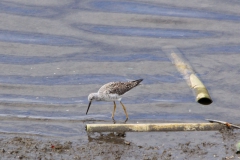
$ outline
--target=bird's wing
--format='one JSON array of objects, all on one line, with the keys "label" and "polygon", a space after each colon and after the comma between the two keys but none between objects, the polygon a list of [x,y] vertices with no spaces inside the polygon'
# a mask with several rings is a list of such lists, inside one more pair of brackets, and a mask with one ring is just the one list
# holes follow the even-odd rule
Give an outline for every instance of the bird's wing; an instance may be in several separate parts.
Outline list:
[{"label": "bird's wing", "polygon": [[104,85],[100,88],[98,92],[101,94],[103,93],[106,94],[113,94],[122,95],[133,88],[137,86],[140,82],[141,81],[132,81],[128,82],[111,82]]}]

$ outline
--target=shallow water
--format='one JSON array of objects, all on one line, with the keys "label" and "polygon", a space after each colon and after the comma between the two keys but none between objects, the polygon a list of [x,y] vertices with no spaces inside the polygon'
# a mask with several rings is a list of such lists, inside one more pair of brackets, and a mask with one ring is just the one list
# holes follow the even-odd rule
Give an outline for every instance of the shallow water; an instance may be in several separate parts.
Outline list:
[{"label": "shallow water", "polygon": [[[215,1],[195,1],[191,2],[185,1],[178,2],[170,1],[108,1],[46,1],[40,2],[16,1],[12,0],[7,2],[0,2],[0,14],[1,18],[0,27],[0,65],[1,69],[0,78],[0,118],[2,122],[0,126],[0,133],[23,134],[34,134],[48,136],[72,137],[87,136],[83,126],[87,123],[111,123],[111,115],[113,104],[108,102],[98,102],[92,104],[88,115],[85,115],[88,103],[87,98],[88,94],[96,91],[104,84],[111,81],[125,81],[143,78],[143,84],[129,92],[123,99],[130,117],[128,123],[153,122],[205,122],[205,118],[222,120],[236,123],[240,121],[239,114],[240,73],[239,66],[240,60],[238,55],[240,50],[239,40],[240,4],[236,1],[221,2]],[[193,93],[182,76],[171,62],[167,53],[163,51],[163,47],[169,45],[177,47],[187,61],[194,69],[208,89],[213,101],[212,105],[204,106],[196,103]],[[120,104],[117,104],[116,120],[123,121],[125,116]]]}]

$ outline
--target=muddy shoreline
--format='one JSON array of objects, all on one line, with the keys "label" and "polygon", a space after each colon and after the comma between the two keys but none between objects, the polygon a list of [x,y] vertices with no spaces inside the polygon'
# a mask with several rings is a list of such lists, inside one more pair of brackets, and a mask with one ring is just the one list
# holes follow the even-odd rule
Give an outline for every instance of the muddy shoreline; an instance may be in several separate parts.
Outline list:
[{"label": "muddy shoreline", "polygon": [[[78,139],[57,138],[17,135],[8,136],[0,138],[0,153],[1,159],[76,159],[170,159],[236,159],[240,158],[240,154],[236,154],[236,144],[240,138],[240,132],[236,130],[223,129],[215,133],[211,132],[188,132],[184,133],[175,132],[163,133],[168,137],[174,136],[175,139],[161,143],[160,140],[165,138],[160,136],[158,140],[152,133],[146,133],[146,136],[154,140],[159,141],[159,144],[147,143],[141,144],[141,142],[137,142],[130,136],[127,138],[125,133],[87,133],[88,140]],[[185,137],[187,139],[181,139],[181,137]],[[201,139],[205,137],[205,141]],[[157,135],[159,134],[155,133],[153,134]],[[135,135],[139,133],[135,133]]]}]

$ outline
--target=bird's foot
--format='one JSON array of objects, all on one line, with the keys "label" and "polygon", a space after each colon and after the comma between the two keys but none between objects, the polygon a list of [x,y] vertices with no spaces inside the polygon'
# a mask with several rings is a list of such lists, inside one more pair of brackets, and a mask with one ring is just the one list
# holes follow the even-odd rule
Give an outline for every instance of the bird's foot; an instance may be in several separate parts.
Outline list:
[{"label": "bird's foot", "polygon": [[114,125],[116,122],[113,116],[112,118]]},{"label": "bird's foot", "polygon": [[127,117],[126,120],[124,122],[125,124],[128,120],[128,119]]}]

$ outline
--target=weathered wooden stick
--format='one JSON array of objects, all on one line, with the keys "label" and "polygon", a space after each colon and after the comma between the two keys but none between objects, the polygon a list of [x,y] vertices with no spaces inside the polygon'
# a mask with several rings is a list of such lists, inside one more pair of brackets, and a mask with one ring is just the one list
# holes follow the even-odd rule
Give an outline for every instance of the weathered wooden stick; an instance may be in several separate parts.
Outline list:
[{"label": "weathered wooden stick", "polygon": [[192,88],[195,93],[197,102],[204,105],[208,105],[212,103],[212,100],[208,92],[208,91],[204,85],[201,81],[196,75],[194,71],[191,66],[187,63],[181,55],[181,54],[178,50],[178,49],[172,46],[170,47],[163,47],[163,51],[164,50],[166,51],[172,61],[173,65],[174,63],[175,65],[178,70],[183,76],[190,88]]},{"label": "weathered wooden stick", "polygon": [[235,128],[240,129],[240,126],[236,125],[223,121],[210,119],[205,119],[208,121],[212,123],[216,123],[223,124],[230,128],[232,127]]},{"label": "weathered wooden stick", "polygon": [[156,131],[160,132],[173,131],[210,131],[222,129],[226,127],[226,126],[221,124],[215,123],[153,123],[151,124],[87,124],[86,126],[86,130],[89,132],[151,132]]}]

